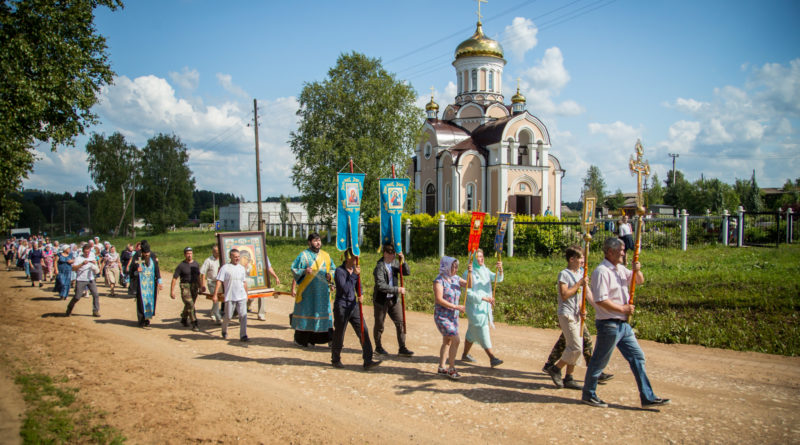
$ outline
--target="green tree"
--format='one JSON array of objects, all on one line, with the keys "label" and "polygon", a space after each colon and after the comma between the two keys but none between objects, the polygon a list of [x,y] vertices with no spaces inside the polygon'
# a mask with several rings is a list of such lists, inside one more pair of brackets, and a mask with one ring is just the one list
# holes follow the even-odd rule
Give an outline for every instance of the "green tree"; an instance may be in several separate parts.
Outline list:
[{"label": "green tree", "polygon": [[143,150],[140,163],[141,173],[141,186],[137,185],[137,209],[141,209],[142,214],[145,219],[152,227],[155,233],[163,233],[169,226],[184,223],[193,205],[192,193],[195,182],[188,164],[189,157],[187,148],[176,135],[160,134],[148,140]]},{"label": "green tree", "polygon": [[201,223],[214,223],[214,218],[219,216],[219,206],[215,207],[209,207],[203,210],[199,214],[199,219]]},{"label": "green tree", "polygon": [[[290,144],[296,160],[293,170],[293,182],[300,192],[310,216],[322,215],[326,219],[332,219],[336,209],[336,174],[353,158],[357,170],[366,173],[364,193],[373,193],[378,189],[378,177],[388,177],[393,163],[401,173],[407,170],[424,116],[422,110],[414,105],[416,95],[412,87],[384,69],[380,61],[355,52],[340,55],[334,67],[329,70],[327,78],[320,82],[305,83],[298,100],[300,107],[297,113],[300,119],[299,128],[291,134]],[[362,212],[365,219],[378,214],[378,199],[365,199],[362,203]]]},{"label": "green tree", "polygon": [[124,221],[128,221],[129,211],[133,199],[135,183],[139,180],[139,161],[142,153],[135,145],[127,143],[122,133],[116,132],[107,138],[103,135],[93,134],[86,146],[88,164],[91,176],[99,190],[105,191],[105,195],[95,208],[99,213],[97,221],[98,225],[93,224],[98,230],[105,231],[113,228],[113,233],[116,238]]},{"label": "green tree", "polygon": [[597,197],[597,202],[601,203],[605,202],[606,194],[606,184],[598,166],[591,165],[587,171],[586,175],[583,179],[583,190],[593,191]]},{"label": "green tree", "polygon": [[288,207],[288,202],[287,198],[282,195],[280,197],[280,209],[279,218],[282,225],[285,225],[289,219],[289,215],[290,213]]},{"label": "green tree", "polygon": [[778,199],[777,203],[776,210],[785,210],[790,207],[796,212],[800,206],[800,178],[797,178],[794,183],[788,178],[782,189],[785,193]]},{"label": "green tree", "polygon": [[664,194],[665,192],[659,180],[657,173],[654,173],[650,181],[650,186],[645,194],[646,205],[654,205],[663,204],[664,200]]},{"label": "green tree", "polygon": [[621,208],[625,205],[626,200],[624,195],[621,190],[622,189],[618,189],[613,195],[607,197],[605,201],[606,205],[608,206],[609,210],[615,210]]},{"label": "green tree", "polygon": [[675,180],[673,184],[673,174],[668,175],[666,182],[666,190],[664,194],[664,203],[674,207],[678,213],[682,209],[687,209],[691,208],[694,193],[694,189],[691,183],[687,181],[681,171],[675,170],[674,175]]},{"label": "green tree", "polygon": [[54,151],[59,144],[74,145],[74,137],[84,132],[86,125],[95,122],[96,118],[90,108],[96,103],[101,86],[111,83],[114,74],[109,65],[104,36],[97,34],[93,21],[95,8],[102,5],[114,10],[123,5],[119,0],[83,0],[63,1],[41,0],[4,0],[0,5],[0,64],[2,71],[0,78],[0,232],[9,229],[20,211],[20,204],[11,198],[11,193],[21,188],[22,182],[33,168],[35,144],[39,141],[49,143]]}]

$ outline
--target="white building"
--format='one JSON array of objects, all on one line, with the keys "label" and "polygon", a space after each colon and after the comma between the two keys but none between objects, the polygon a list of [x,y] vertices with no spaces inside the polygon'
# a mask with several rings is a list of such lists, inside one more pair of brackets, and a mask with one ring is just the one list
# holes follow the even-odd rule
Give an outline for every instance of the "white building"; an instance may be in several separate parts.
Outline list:
[{"label": "white building", "polygon": [[[258,231],[258,202],[245,202],[243,203],[236,203],[220,208],[219,221],[221,231]],[[296,224],[310,223],[308,213],[303,203],[296,202],[287,203],[289,213],[287,223]],[[280,216],[281,202],[262,202],[262,213],[265,224],[277,224],[281,222]]]}]

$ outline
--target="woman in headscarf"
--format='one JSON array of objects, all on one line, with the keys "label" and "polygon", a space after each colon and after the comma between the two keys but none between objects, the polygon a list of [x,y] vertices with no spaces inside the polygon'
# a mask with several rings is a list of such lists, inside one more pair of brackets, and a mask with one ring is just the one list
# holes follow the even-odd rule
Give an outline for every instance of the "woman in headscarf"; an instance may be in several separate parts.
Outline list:
[{"label": "woman in headscarf", "polygon": [[47,244],[43,251],[43,281],[47,282],[52,280],[55,278],[54,267],[55,253],[53,250],[52,244]]},{"label": "woman in headscarf", "polygon": [[[433,282],[435,301],[434,318],[437,328],[442,335],[442,344],[440,351],[438,374],[446,376],[454,380],[460,379],[461,375],[455,370],[454,363],[459,344],[458,321],[459,313],[465,310],[464,306],[459,305],[462,285],[466,285],[466,281],[458,276],[458,261],[454,258],[446,256],[441,259],[439,274]],[[468,265],[468,272],[472,272],[472,265]],[[449,361],[449,367],[446,366]]]},{"label": "woman in headscarf", "polygon": [[[467,291],[465,308],[469,322],[465,340],[465,344],[461,359],[468,362],[476,361],[469,353],[473,343],[478,343],[486,352],[490,359],[491,368],[498,366],[504,362],[493,354],[489,328],[489,324],[493,327],[492,310],[494,303],[492,285],[495,279],[495,273],[491,272],[485,265],[485,258],[482,249],[478,249],[473,259],[472,280],[472,286]],[[497,280],[503,281],[503,273],[502,264],[499,260],[496,265],[498,273]],[[464,272],[465,280],[470,272]]]},{"label": "woman in headscarf", "polygon": [[71,252],[70,246],[66,244],[58,256],[57,263],[58,273],[56,279],[56,288],[62,300],[64,300],[68,297],[71,287],[72,264],[74,257]]},{"label": "woman in headscarf", "polygon": [[110,289],[110,296],[115,297],[115,286],[119,280],[119,278],[121,267],[120,258],[116,251],[115,245],[110,246],[104,262],[105,276],[105,283]]},{"label": "woman in headscarf", "polygon": [[42,269],[43,251],[41,250],[39,241],[34,241],[32,248],[28,254],[28,260],[30,272],[31,286],[34,287],[38,283],[39,287],[43,286],[42,281]]}]

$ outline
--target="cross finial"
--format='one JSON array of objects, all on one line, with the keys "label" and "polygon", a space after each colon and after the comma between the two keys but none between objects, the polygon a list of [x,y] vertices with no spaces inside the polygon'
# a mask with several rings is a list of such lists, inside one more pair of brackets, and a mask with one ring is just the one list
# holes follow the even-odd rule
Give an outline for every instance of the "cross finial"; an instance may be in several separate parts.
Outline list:
[{"label": "cross finial", "polygon": [[435,90],[434,86],[432,86],[430,87],[431,93],[431,98],[433,101],[434,96],[434,92]]},{"label": "cross finial", "polygon": [[521,78],[519,77],[517,77],[517,91],[519,92]]},{"label": "cross finial", "polygon": [[488,3],[488,0],[475,0],[477,3],[477,11],[478,21],[480,24],[482,17],[480,10],[481,3]]},{"label": "cross finial", "polygon": [[645,211],[643,204],[644,202],[642,194],[642,176],[649,176],[649,163],[643,159],[643,147],[640,140],[638,138],[635,146],[636,158],[631,156],[629,163],[629,168],[632,174],[637,175],[637,193],[636,197],[637,211],[638,215],[643,215]]}]

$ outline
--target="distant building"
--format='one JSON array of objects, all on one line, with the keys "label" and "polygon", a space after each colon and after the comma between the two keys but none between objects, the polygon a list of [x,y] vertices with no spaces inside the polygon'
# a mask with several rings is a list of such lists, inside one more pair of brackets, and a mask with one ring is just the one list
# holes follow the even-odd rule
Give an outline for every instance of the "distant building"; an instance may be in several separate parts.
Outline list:
[{"label": "distant building", "polygon": [[[258,202],[242,202],[228,205],[220,208],[219,215],[220,230],[225,231],[254,231],[258,230]],[[289,213],[287,223],[298,224],[302,224],[309,223],[309,216],[304,204],[300,202],[288,202],[287,205]],[[280,216],[281,206],[281,202],[262,202],[262,213],[265,224],[277,224],[281,222]]]}]

